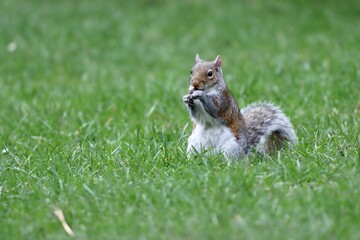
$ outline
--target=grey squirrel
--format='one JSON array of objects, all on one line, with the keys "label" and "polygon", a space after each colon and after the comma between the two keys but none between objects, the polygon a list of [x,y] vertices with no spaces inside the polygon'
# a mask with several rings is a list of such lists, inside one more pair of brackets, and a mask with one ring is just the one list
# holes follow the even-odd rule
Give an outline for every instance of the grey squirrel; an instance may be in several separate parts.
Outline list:
[{"label": "grey squirrel", "polygon": [[223,77],[221,66],[221,57],[218,55],[214,61],[202,61],[197,53],[195,59],[196,63],[192,68],[188,95],[183,96],[183,100],[189,112],[193,122],[193,128],[192,133],[188,139],[187,154],[204,152],[223,153],[227,158],[234,159],[240,159],[244,157],[254,149],[261,154],[269,154],[282,148],[286,142],[292,144],[296,142],[297,138],[292,125],[288,117],[284,114],[280,108],[270,103],[253,103],[241,110],[239,108],[236,101],[228,89]]}]

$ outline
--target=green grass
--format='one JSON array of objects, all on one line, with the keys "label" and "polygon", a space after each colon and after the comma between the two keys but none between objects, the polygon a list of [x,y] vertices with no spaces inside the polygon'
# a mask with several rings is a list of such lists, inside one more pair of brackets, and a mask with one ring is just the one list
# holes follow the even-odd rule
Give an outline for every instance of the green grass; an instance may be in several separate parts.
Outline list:
[{"label": "green grass", "polygon": [[[0,239],[69,239],[53,212],[56,207],[62,210],[77,239],[358,239],[360,232],[360,151],[359,123],[360,113],[360,7],[359,1],[245,1],[174,1],[150,0],[128,1],[81,1],[2,0],[0,6],[0,168]],[[268,159],[250,158],[229,166],[220,159],[187,159],[185,152],[187,138],[191,131],[190,119],[181,100],[186,93],[190,68],[198,51],[203,59],[214,59],[217,54],[222,54],[224,76],[241,107],[255,101],[271,101],[283,107],[293,122],[299,138],[298,145]]]}]

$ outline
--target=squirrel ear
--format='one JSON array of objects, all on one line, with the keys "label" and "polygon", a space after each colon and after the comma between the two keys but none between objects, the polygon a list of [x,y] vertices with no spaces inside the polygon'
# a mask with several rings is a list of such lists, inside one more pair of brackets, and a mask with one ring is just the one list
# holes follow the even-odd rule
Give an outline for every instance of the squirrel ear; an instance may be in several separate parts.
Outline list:
[{"label": "squirrel ear", "polygon": [[200,58],[199,54],[197,53],[195,57],[196,64],[197,63],[198,63],[202,61]]},{"label": "squirrel ear", "polygon": [[219,54],[214,61],[214,63],[217,69],[218,68],[221,66],[222,60],[221,62],[221,57]]}]

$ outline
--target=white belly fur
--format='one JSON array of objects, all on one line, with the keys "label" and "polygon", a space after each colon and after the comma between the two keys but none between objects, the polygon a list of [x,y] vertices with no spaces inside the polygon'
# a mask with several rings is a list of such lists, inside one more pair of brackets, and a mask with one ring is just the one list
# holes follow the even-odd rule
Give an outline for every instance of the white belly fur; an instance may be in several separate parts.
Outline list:
[{"label": "white belly fur", "polygon": [[206,128],[201,124],[197,124],[191,135],[188,140],[188,146],[187,150],[189,154],[194,148],[198,152],[206,151],[210,151],[213,153],[224,153],[227,155],[231,155],[235,152],[240,151],[239,146],[235,138],[230,129],[225,126],[220,125],[208,128]]}]

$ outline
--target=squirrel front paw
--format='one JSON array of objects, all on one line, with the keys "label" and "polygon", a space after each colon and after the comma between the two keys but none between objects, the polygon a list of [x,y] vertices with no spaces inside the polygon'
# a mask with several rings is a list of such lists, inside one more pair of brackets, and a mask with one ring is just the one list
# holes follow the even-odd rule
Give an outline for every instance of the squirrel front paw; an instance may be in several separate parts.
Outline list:
[{"label": "squirrel front paw", "polygon": [[192,95],[187,95],[183,96],[183,102],[189,106],[190,106],[190,107],[194,105],[194,99],[190,96]]},{"label": "squirrel front paw", "polygon": [[192,92],[191,93],[190,95],[192,99],[200,99],[204,93],[204,91],[200,90],[196,90]]},{"label": "squirrel front paw", "polygon": [[197,90],[192,92],[188,95],[183,96],[183,102],[189,106],[190,107],[194,106],[194,100],[199,99],[202,97],[203,91],[199,90]]}]

